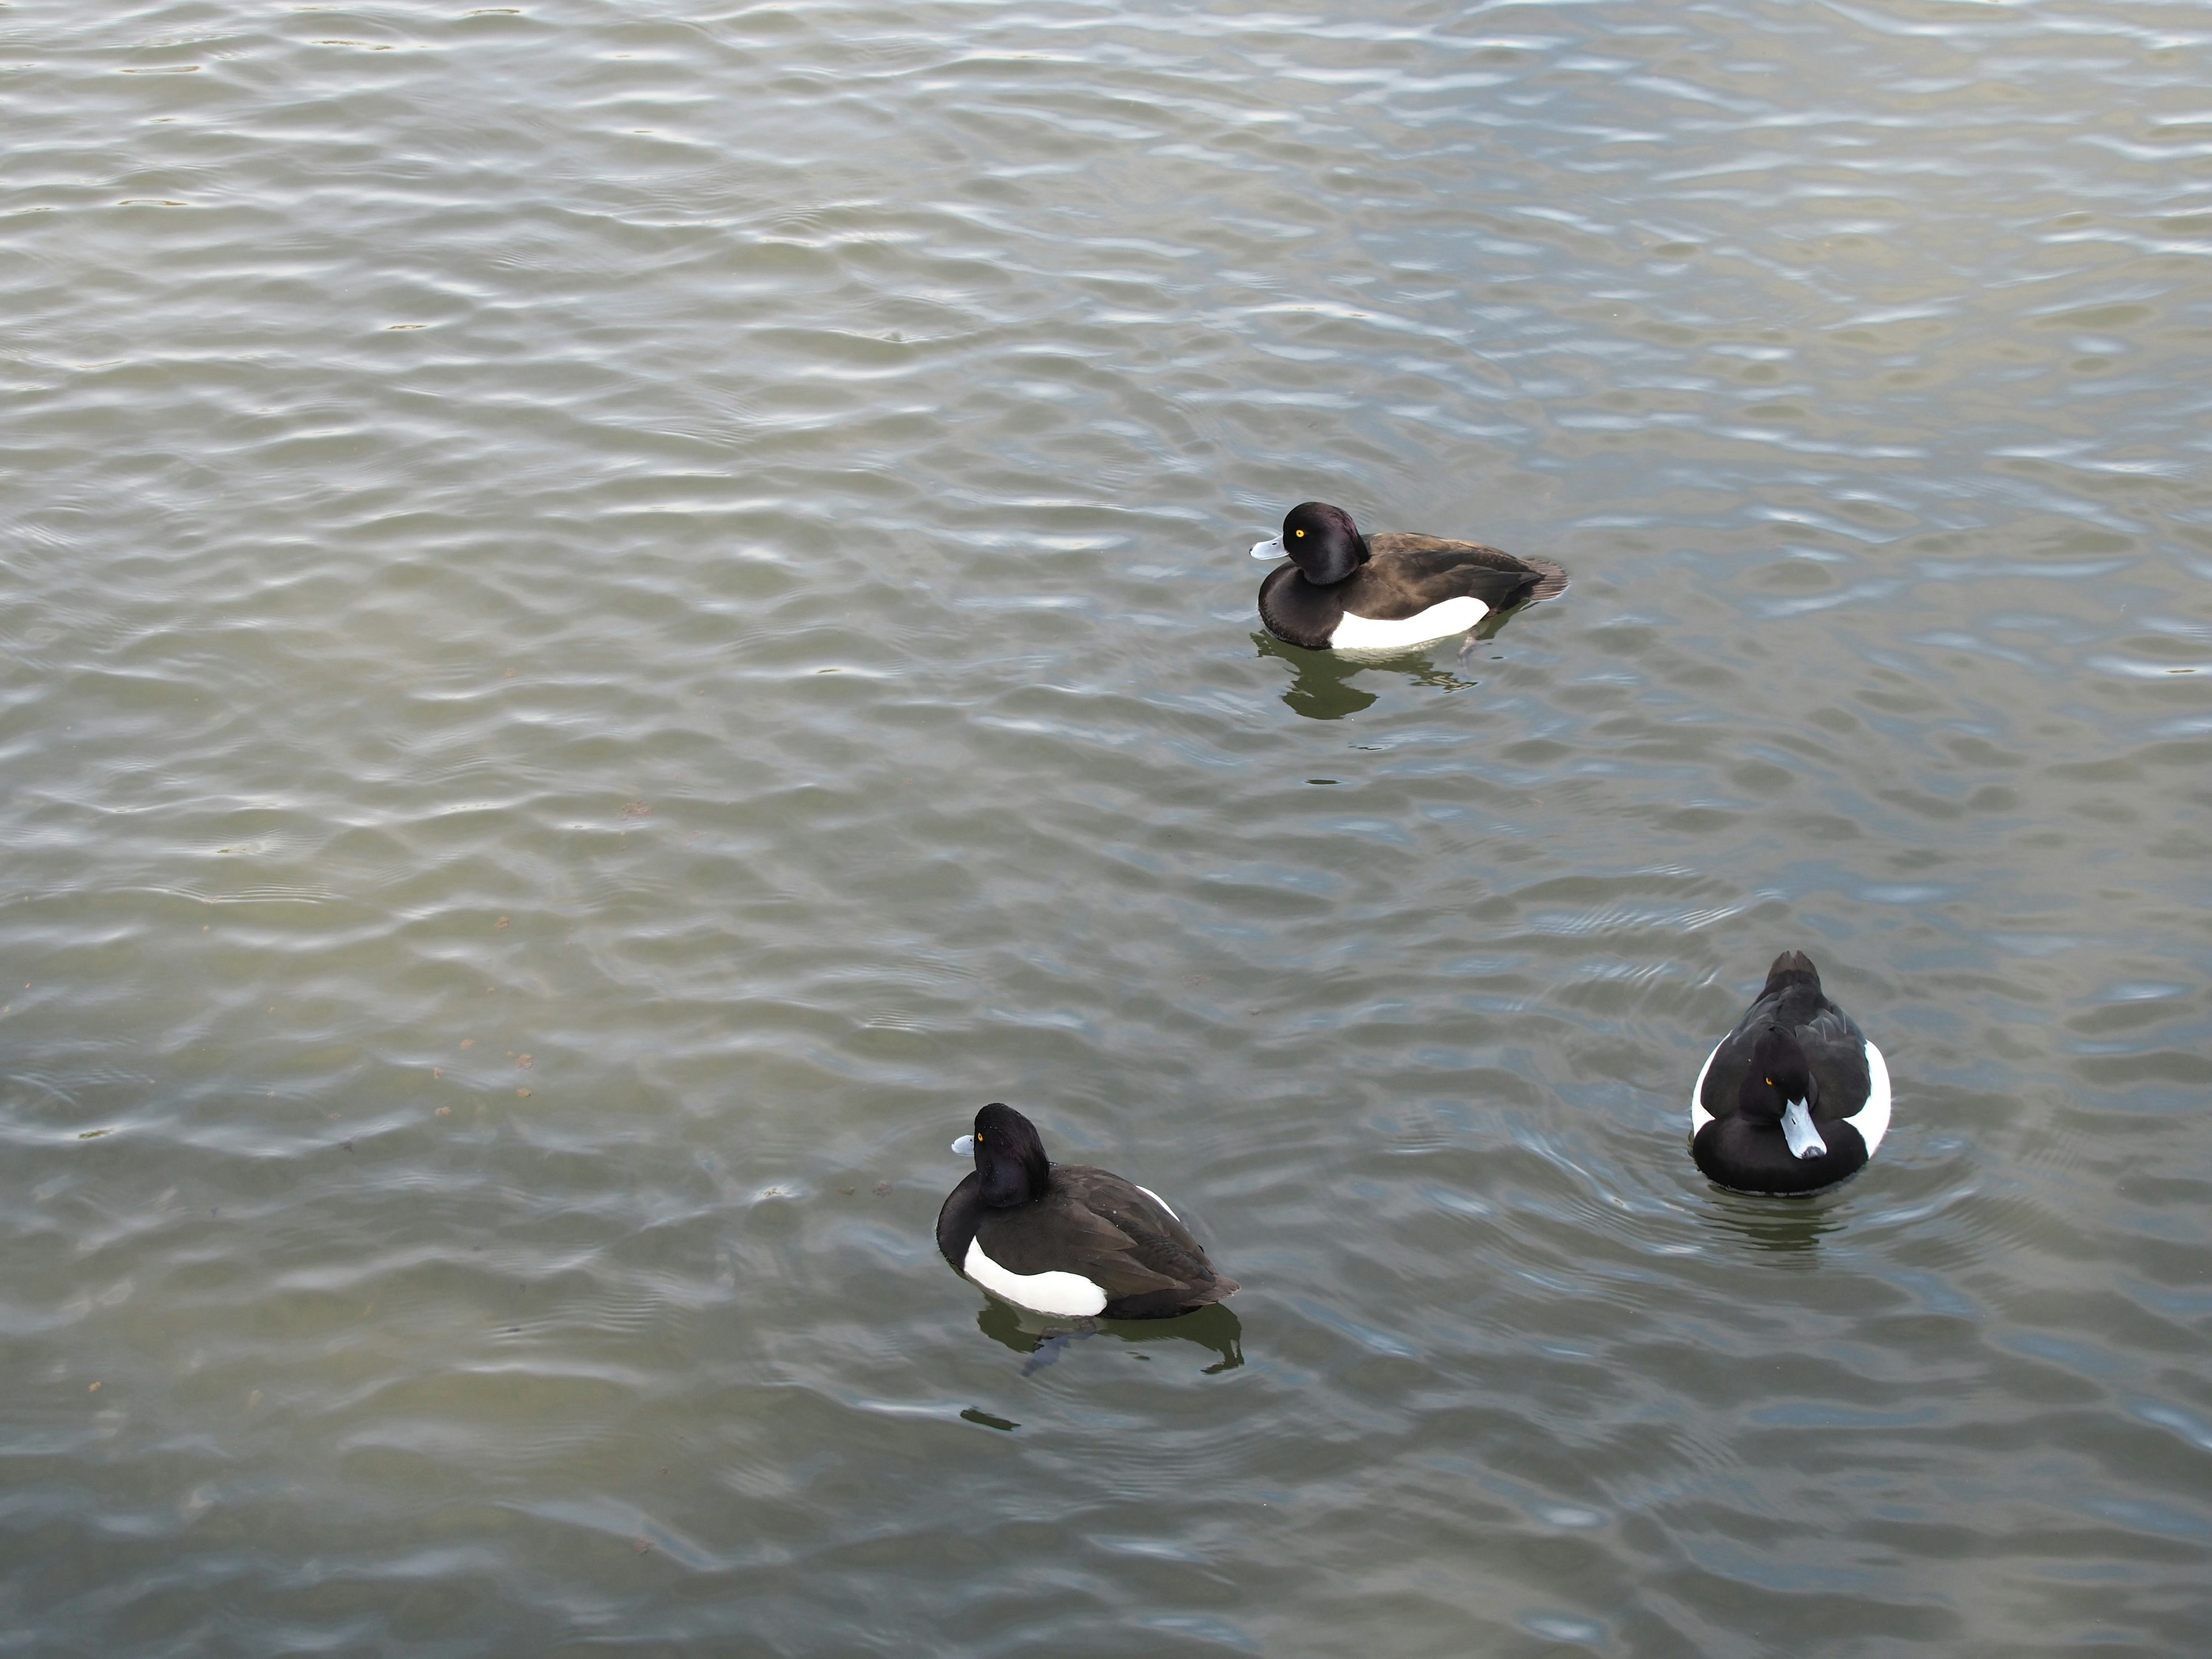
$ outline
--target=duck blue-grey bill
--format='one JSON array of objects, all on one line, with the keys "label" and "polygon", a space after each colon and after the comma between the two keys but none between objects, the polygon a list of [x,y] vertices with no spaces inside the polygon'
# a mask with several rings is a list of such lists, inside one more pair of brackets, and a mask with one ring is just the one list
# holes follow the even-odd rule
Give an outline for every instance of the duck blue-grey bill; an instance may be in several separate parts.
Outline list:
[{"label": "duck blue-grey bill", "polygon": [[951,1144],[951,1151],[957,1157],[969,1158],[973,1156],[975,1146],[975,1136],[971,1133],[961,1137]]},{"label": "duck blue-grey bill", "polygon": [[1824,1155],[1828,1148],[1814,1126],[1806,1101],[1789,1102],[1782,1118],[1782,1127],[1789,1149],[1792,1155],[1801,1159]]},{"label": "duck blue-grey bill", "polygon": [[1256,560],[1271,560],[1286,556],[1285,551],[1280,535],[1254,544],[1250,550],[1250,556]]}]

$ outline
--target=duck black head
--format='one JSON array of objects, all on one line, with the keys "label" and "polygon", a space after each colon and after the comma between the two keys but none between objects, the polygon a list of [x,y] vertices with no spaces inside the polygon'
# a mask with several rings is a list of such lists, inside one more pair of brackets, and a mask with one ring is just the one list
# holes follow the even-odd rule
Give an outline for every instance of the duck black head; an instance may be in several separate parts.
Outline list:
[{"label": "duck black head", "polygon": [[1811,1116],[1818,1100],[1817,1085],[1800,1042],[1793,1034],[1781,1026],[1769,1026],[1759,1035],[1752,1063],[1740,1087],[1738,1111],[1751,1121],[1778,1127],[1792,1155],[1801,1159],[1820,1157],[1828,1150]]},{"label": "duck black head", "polygon": [[1285,517],[1279,538],[1256,544],[1251,550],[1255,558],[1291,557],[1309,580],[1321,586],[1331,586],[1346,579],[1370,558],[1370,548],[1349,514],[1339,507],[1309,501],[1294,507]]},{"label": "duck black head", "polygon": [[1049,1164],[1039,1134],[1029,1120],[1018,1110],[1002,1103],[990,1103],[976,1112],[972,1136],[964,1138],[971,1149],[981,1180],[980,1197],[987,1206],[1000,1209],[1014,1207],[1042,1196],[1049,1182]]}]

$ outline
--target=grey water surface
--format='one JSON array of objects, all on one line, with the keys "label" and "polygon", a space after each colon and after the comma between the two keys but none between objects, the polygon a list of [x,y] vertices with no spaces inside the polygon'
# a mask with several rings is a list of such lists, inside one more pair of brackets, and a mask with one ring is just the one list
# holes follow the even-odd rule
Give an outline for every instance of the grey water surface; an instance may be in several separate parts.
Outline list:
[{"label": "grey water surface", "polygon": [[[0,1653],[1396,1656],[2201,1654],[2212,1617],[2212,9],[2162,0],[1264,3],[337,4],[9,0],[0,30]],[[992,1304],[933,1253],[951,1139],[989,1098],[1030,1111],[1054,1150],[1161,1189],[1244,1290],[1191,1321],[1068,1331]],[[1720,1193],[1685,1155],[1689,1082],[1781,948],[1804,948],[1890,1060],[1896,1124],[1865,1176],[1797,1204]],[[1247,548],[1300,498],[1562,562],[1574,586],[1480,641],[1355,662],[1261,638]]]}]

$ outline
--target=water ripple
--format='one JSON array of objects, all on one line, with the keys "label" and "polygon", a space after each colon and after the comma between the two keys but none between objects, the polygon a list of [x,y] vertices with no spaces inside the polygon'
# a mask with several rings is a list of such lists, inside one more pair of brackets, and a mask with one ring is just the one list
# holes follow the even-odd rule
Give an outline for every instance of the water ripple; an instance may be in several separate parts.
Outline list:
[{"label": "water ripple", "polygon": [[[0,439],[26,489],[0,507],[1,1125],[9,1610],[34,1645],[554,1649],[610,1639],[786,1652],[1032,1650],[1718,1651],[1750,1645],[2033,1651],[2078,1637],[2186,1651],[2212,1531],[2196,1467],[2212,1408],[2187,1372],[2207,1309],[2203,786],[2211,669],[2203,451],[2203,28],[2170,4],[1376,11],[825,5],[680,19],[475,9],[275,13],[155,3],[123,15],[0,9],[0,111],[24,137],[0,190]],[[1082,1334],[988,1307],[933,1252],[951,1139],[988,1098],[1030,1109],[1056,1151],[1162,1187],[1246,1290],[1206,1320]],[[1878,1165],[1842,1191],[1784,1207],[1711,1189],[1683,1152],[1687,1081],[1784,945],[1803,946],[1890,1057],[1900,1109]],[[1245,545],[1316,495],[1379,528],[1467,534],[1565,563],[1575,587],[1478,643],[1353,663],[1258,635]]]}]

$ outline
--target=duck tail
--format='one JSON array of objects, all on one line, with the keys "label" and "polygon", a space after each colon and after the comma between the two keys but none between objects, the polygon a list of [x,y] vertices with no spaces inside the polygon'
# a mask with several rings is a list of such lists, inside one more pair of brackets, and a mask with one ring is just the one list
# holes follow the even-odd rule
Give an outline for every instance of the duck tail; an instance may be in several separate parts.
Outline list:
[{"label": "duck tail", "polygon": [[1523,597],[1523,603],[1547,600],[1556,598],[1566,591],[1570,584],[1567,574],[1559,564],[1540,559],[1526,558],[1522,561],[1539,574],[1540,580]]},{"label": "duck tail", "polygon": [[1797,951],[1786,951],[1778,957],[1770,969],[1765,988],[1770,993],[1795,982],[1808,983],[1815,991],[1820,989],[1820,979],[1816,968],[1806,953]]},{"label": "duck tail", "polygon": [[1238,1281],[1217,1273],[1212,1275],[1206,1286],[1188,1295],[1182,1310],[1188,1311],[1220,1303],[1241,1288]]}]

